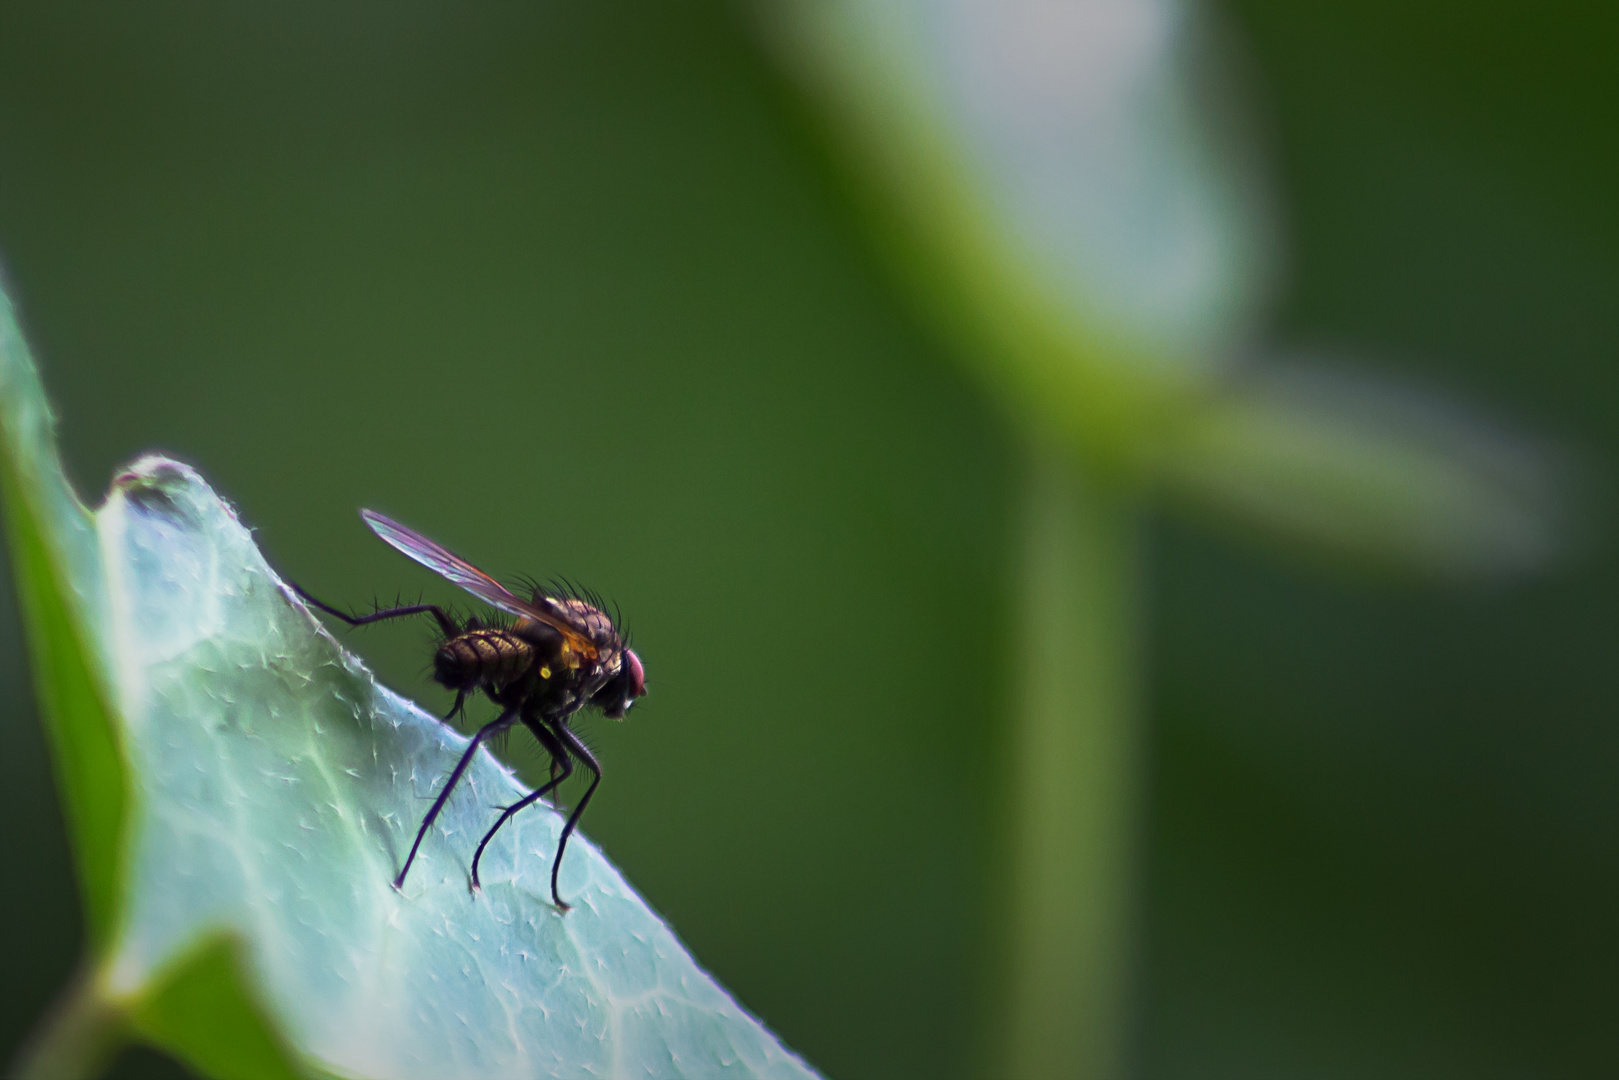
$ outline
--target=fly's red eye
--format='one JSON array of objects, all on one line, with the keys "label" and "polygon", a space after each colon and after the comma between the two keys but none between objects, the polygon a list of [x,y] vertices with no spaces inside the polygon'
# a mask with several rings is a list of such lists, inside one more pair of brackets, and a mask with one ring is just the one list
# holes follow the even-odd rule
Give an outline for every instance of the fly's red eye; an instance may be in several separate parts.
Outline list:
[{"label": "fly's red eye", "polygon": [[630,694],[632,698],[644,696],[646,692],[645,686],[644,667],[635,652],[627,649],[624,654],[625,660],[628,665],[630,678]]}]

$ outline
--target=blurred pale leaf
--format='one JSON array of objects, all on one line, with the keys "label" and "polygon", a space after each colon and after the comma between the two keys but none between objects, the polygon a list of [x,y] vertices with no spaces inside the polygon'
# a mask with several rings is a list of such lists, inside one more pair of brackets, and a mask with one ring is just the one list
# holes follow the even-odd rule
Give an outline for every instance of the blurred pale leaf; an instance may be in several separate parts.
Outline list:
[{"label": "blurred pale leaf", "polygon": [[[576,907],[565,915],[549,903],[548,871],[561,820],[543,806],[515,818],[485,855],[482,894],[469,891],[467,859],[486,826],[525,791],[491,756],[479,754],[423,846],[403,893],[389,884],[431,796],[466,743],[457,733],[383,687],[285,590],[229,507],[189,467],[153,456],[119,476],[105,505],[92,516],[73,497],[56,462],[44,397],[7,305],[2,312],[0,367],[12,537],[34,530],[45,558],[17,561],[63,597],[59,623],[31,628],[79,666],[40,666],[43,698],[84,693],[48,681],[79,677],[107,707],[46,711],[56,746],[75,835],[116,838],[91,854],[110,863],[86,879],[112,909],[84,993],[100,1004],[77,1015],[122,1014],[146,1037],[216,1076],[285,1075],[293,1071],[379,1077],[814,1076],[706,975],[593,845],[580,836],[564,864],[560,887]],[[90,780],[130,791],[126,804],[84,787],[74,755],[96,730],[112,764]]]},{"label": "blurred pale leaf", "polygon": [[[1075,362],[1126,362],[1183,378],[1221,360],[1232,342],[1248,332],[1268,281],[1269,235],[1252,161],[1230,120],[1236,115],[1216,39],[1193,6],[1174,0],[788,0],[766,7],[783,54],[840,122],[840,134],[881,178],[896,209],[954,260],[944,271],[1032,292],[1066,328]],[[961,229],[971,238],[954,244],[945,234]]]},{"label": "blurred pale leaf", "polygon": [[1177,433],[1163,441],[1159,473],[1172,492],[1250,527],[1361,563],[1422,572],[1440,578],[1514,575],[1540,568],[1560,551],[1569,510],[1568,471],[1549,448],[1440,397],[1364,376],[1351,368],[1274,360],[1232,381],[1223,392],[1210,396]]}]

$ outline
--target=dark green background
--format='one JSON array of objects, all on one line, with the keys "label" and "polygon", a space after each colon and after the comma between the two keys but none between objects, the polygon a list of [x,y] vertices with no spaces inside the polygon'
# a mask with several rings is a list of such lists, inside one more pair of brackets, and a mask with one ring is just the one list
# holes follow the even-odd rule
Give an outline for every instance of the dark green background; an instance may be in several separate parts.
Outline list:
[{"label": "dark green background", "polygon": [[[735,8],[695,5],[230,4],[0,4],[0,253],[60,416],[64,454],[81,491],[96,497],[118,464],[149,448],[191,460],[236,504],[279,570],[333,601],[450,592],[376,542],[353,514],[357,504],[383,508],[500,573],[568,574],[618,601],[647,663],[652,693],[624,725],[589,724],[608,774],[586,827],[720,980],[831,1078],[969,1076],[980,1070],[997,893],[998,740],[1016,437],[870,257],[837,177]],[[1336,577],[1157,516],[1147,523],[1149,759],[1133,1065],[1148,1077],[1598,1076],[1619,1073],[1619,603],[1619,560],[1598,512],[1573,558],[1543,581],[1461,592]],[[1269,337],[1348,350],[1371,366],[1451,390],[1573,449],[1595,494],[1619,472],[1619,144],[1606,5],[1243,3],[1228,6],[1272,148],[1293,265]],[[71,969],[78,940],[76,900],[6,581],[1,628],[0,824],[6,853],[0,1053],[19,1041]],[[420,628],[378,628],[353,637],[386,679],[436,707]],[[122,1075],[164,1071],[161,1059],[133,1053]]]}]

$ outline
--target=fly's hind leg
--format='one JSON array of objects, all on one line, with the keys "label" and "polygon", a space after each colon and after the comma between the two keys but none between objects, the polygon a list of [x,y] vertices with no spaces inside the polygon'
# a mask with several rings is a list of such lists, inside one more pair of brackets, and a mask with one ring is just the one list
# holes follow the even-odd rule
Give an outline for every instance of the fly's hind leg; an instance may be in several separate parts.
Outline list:
[{"label": "fly's hind leg", "polygon": [[423,839],[446,802],[480,745],[490,737],[506,729],[515,721],[515,709],[508,709],[495,720],[481,728],[471,739],[448,778],[421,825],[403,866],[393,882],[394,889],[402,889],[403,883]]},{"label": "fly's hind leg", "polygon": [[432,604],[409,605],[379,610],[369,615],[357,616],[325,603],[307,592],[295,583],[288,581],[288,586],[306,602],[324,612],[340,619],[351,626],[358,627],[381,621],[424,613],[431,613],[447,638],[457,636],[461,629],[452,617],[439,606]]}]

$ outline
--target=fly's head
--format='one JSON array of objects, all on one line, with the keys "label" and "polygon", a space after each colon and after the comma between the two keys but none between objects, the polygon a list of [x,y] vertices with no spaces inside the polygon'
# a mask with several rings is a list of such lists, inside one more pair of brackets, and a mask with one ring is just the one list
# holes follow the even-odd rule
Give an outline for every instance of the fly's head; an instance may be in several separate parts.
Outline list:
[{"label": "fly's head", "polygon": [[611,719],[621,720],[637,698],[646,694],[644,669],[640,659],[632,649],[624,648],[622,654],[619,669],[590,699],[590,704],[600,709],[605,716]]}]

